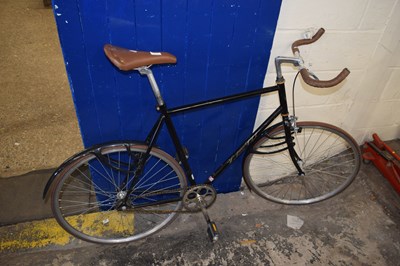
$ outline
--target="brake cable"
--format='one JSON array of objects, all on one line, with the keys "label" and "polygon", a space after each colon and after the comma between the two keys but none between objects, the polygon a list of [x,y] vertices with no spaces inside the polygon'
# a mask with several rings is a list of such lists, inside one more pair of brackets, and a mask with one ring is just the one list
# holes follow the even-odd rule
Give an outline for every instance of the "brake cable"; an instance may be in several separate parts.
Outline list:
[{"label": "brake cable", "polygon": [[300,73],[300,71],[298,71],[294,79],[292,89],[292,103],[293,113],[293,117],[296,117],[295,110],[295,87],[296,81],[298,77],[298,76]]}]

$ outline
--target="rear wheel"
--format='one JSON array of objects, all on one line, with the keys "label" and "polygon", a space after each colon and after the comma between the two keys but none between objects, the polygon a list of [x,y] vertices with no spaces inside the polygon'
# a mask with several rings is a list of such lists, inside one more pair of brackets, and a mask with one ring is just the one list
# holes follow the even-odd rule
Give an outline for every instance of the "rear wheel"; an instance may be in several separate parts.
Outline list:
[{"label": "rear wheel", "polygon": [[[153,147],[146,161],[142,174],[137,178],[133,178],[139,162],[146,152],[148,146],[135,144],[118,143],[103,146],[95,149],[91,149],[71,160],[56,177],[52,193],[52,209],[58,223],[68,232],[78,238],[95,243],[122,243],[141,239],[158,231],[171,222],[182,207],[182,197],[186,189],[186,179],[183,171],[174,158],[160,150]],[[130,194],[128,188],[134,186]]]},{"label": "rear wheel", "polygon": [[290,204],[306,204],[318,202],[329,198],[344,190],[354,179],[359,170],[361,159],[360,152],[357,144],[351,136],[344,131],[334,126],[318,122],[298,122],[297,125],[301,131],[292,133],[292,138],[295,145],[294,149],[300,159],[298,163],[306,175],[300,176],[290,156],[287,148],[283,125],[269,132],[251,147],[244,160],[243,169],[244,178],[249,187],[262,197],[279,203]]}]

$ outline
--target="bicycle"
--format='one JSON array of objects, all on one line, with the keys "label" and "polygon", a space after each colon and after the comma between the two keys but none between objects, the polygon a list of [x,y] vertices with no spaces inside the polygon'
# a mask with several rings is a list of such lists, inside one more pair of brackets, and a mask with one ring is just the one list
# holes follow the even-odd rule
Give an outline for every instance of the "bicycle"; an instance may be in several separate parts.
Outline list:
[{"label": "bicycle", "polygon": [[[284,204],[306,204],[315,203],[332,197],[348,187],[359,171],[361,159],[358,145],[350,135],[338,127],[320,122],[298,122],[296,117],[289,115],[285,89],[285,82],[281,68],[282,63],[289,63],[300,69],[299,73],[307,84],[321,88],[334,86],[343,81],[350,73],[346,68],[332,80],[320,81],[305,68],[298,47],[317,41],[325,31],[321,28],[312,38],[295,41],[292,45],[293,57],[276,57],[275,62],[277,76],[276,85],[269,87],[169,109],[166,106],[150,67],[155,64],[175,64],[177,59],[171,54],[129,50],[108,44],[104,46],[104,51],[109,60],[120,70],[129,71],[136,70],[147,77],[157,102],[158,119],[144,141],[123,141],[101,144],[87,149],[73,156],[62,164],[50,178],[43,192],[43,198],[51,191],[51,207],[57,222],[68,232],[76,237],[90,242],[107,244],[128,242],[142,239],[160,230],[173,221],[177,214],[184,212],[203,212],[207,224],[207,231],[212,241],[218,240],[219,233],[215,223],[210,219],[207,210],[216,200],[217,194],[212,184],[226,168],[244,152],[243,167],[243,178],[249,189],[265,199]],[[234,153],[211,174],[207,181],[202,184],[197,183],[190,167],[187,157],[187,151],[181,143],[170,116],[188,111],[244,99],[278,91],[280,103],[278,107],[237,149]],[[157,147],[157,137],[165,124],[178,154],[175,158]],[[273,121],[281,115],[281,121],[272,125]]]}]

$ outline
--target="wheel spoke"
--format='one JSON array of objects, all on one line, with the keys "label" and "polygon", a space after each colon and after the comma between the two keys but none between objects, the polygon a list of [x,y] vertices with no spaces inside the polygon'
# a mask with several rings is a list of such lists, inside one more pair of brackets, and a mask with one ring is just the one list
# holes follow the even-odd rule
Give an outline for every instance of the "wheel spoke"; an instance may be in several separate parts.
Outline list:
[{"label": "wheel spoke", "polygon": [[[94,153],[89,150],[67,164],[57,177],[57,184],[52,193],[52,208],[57,219],[61,226],[73,235],[81,239],[97,243],[121,243],[141,239],[161,229],[172,221],[182,206],[181,198],[186,188],[186,179],[183,171],[173,158],[160,150],[153,148],[145,162],[143,172],[131,192],[127,190],[134,180],[134,171],[137,166],[136,156],[145,156],[148,149],[145,145],[131,145],[129,150],[126,143],[100,147],[104,160],[96,157]],[[143,212],[135,210],[134,205],[146,205],[148,202],[150,206],[142,207]],[[176,192],[170,193],[175,188]],[[159,211],[165,209],[165,213]],[[124,181],[125,186],[121,187]]]},{"label": "wheel spoke", "polygon": [[[316,122],[297,122],[298,126],[303,130],[292,134],[295,145],[294,149],[301,160],[299,166],[304,170],[305,176],[299,176],[297,171],[287,150],[278,153],[262,155],[251,153],[244,159],[244,178],[251,189],[264,198],[281,203],[292,204],[304,204],[316,202],[326,199],[340,192],[349,185],[358,173],[360,165],[360,154],[357,145],[347,133],[332,126]],[[270,137],[265,137],[250,149],[268,152],[279,149],[281,145],[275,147],[273,138],[285,135],[284,131],[282,126],[271,133],[266,133]]]}]

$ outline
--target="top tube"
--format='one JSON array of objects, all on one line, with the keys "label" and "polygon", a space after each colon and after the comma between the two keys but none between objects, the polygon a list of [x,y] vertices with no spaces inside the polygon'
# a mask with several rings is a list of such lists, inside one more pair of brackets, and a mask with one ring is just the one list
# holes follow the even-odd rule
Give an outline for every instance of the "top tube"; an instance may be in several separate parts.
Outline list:
[{"label": "top tube", "polygon": [[275,91],[279,89],[277,86],[270,86],[272,87],[267,87],[260,89],[242,93],[232,95],[220,98],[217,98],[212,100],[208,100],[200,102],[182,106],[170,109],[167,111],[169,114],[173,114],[191,110],[209,106],[216,105],[228,102],[237,100],[241,100],[247,98]]}]

